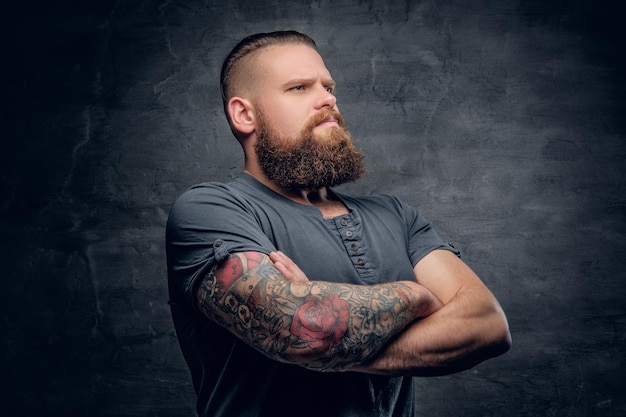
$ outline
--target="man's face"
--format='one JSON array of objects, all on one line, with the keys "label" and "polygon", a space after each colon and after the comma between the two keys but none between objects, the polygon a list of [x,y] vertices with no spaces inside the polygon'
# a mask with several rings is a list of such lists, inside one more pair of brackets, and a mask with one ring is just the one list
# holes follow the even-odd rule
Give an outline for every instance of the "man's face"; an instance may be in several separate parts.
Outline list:
[{"label": "man's face", "polygon": [[263,75],[256,106],[257,112],[257,135],[255,148],[259,163],[265,175],[276,184],[284,188],[293,190],[322,188],[356,180],[364,174],[363,155],[354,145],[336,105],[333,93],[334,83],[319,54],[313,49],[305,45],[286,45],[271,48],[263,52],[258,61]]}]

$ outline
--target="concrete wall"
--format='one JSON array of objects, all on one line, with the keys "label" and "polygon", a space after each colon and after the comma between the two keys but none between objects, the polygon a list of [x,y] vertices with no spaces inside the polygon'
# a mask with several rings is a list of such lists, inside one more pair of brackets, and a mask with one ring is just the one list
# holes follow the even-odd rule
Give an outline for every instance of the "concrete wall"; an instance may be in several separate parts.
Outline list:
[{"label": "concrete wall", "polygon": [[242,169],[241,153],[222,116],[218,88],[218,73],[224,55],[243,35],[292,27],[315,36],[338,85],[339,104],[357,141],[368,154],[369,176],[347,190],[362,193],[391,192],[416,205],[490,286],[508,313],[515,345],[507,355],[455,376],[419,380],[419,416],[625,416],[625,358],[626,146],[623,14],[616,2],[566,1],[352,1],[174,1],[122,0],[116,1],[17,3],[3,11],[3,110],[0,188],[1,331],[0,414],[7,416],[192,416],[194,396],[171,325],[167,303],[163,233],[168,209],[177,195],[195,182],[230,179]]}]

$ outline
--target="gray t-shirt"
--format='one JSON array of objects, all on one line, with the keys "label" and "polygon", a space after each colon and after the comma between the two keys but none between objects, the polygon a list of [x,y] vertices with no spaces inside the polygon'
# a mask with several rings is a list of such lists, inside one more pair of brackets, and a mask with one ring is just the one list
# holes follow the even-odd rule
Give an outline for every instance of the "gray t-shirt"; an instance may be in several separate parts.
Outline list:
[{"label": "gray t-shirt", "polygon": [[371,196],[355,197],[333,192],[349,209],[350,213],[325,220],[318,208],[296,203],[276,193],[245,173],[228,184],[206,183],[192,187],[177,200],[171,211],[167,227],[167,247],[170,300],[175,328],[198,395],[197,409],[200,416],[359,416],[413,416],[413,388],[411,378],[373,376],[355,373],[322,373],[273,361],[254,350],[202,315],[195,306],[194,285],[213,265],[226,259],[233,252],[255,251],[267,254],[280,249],[295,262],[310,279],[368,285],[383,282],[414,279],[413,266],[434,249],[456,250],[443,241],[415,209],[390,196]]}]

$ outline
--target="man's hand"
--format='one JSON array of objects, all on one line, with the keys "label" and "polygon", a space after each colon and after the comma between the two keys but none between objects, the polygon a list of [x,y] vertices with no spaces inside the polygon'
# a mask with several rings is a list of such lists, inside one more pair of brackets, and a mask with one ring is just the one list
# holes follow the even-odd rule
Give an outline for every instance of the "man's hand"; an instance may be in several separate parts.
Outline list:
[{"label": "man's hand", "polygon": [[274,266],[278,271],[282,273],[287,280],[291,282],[307,282],[310,280],[308,278],[300,268],[288,257],[278,250],[277,252],[270,253],[270,258],[274,264]]}]

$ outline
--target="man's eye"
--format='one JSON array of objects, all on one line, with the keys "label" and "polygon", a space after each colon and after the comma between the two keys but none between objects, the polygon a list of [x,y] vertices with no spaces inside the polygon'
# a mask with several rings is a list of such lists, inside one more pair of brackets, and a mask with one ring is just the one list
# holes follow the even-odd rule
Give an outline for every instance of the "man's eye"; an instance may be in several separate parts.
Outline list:
[{"label": "man's eye", "polygon": [[302,85],[298,85],[300,86],[296,86],[292,88],[292,90],[297,91],[303,91],[305,87]]}]

